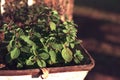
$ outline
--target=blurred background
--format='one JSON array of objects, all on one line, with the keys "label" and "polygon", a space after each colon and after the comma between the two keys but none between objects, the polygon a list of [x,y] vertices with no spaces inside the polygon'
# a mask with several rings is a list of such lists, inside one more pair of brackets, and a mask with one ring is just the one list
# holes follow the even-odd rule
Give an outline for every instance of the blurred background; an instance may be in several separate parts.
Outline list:
[{"label": "blurred background", "polygon": [[78,24],[78,37],[83,40],[83,43],[82,43],[95,60],[96,65],[95,65],[94,69],[91,70],[93,71],[90,71],[85,80],[120,80],[120,0],[75,0],[74,10],[74,14],[73,18],[76,24]]}]

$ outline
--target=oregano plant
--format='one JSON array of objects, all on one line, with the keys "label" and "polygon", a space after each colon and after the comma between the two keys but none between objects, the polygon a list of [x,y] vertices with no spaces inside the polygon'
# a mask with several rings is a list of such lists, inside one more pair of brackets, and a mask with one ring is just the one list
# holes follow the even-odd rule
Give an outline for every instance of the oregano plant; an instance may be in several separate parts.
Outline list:
[{"label": "oregano plant", "polygon": [[[1,31],[5,33],[4,34],[5,37],[3,42],[5,42],[7,43],[7,47],[6,48],[7,52],[5,55],[5,63],[8,65],[13,65],[17,68],[24,68],[28,67],[32,68],[37,67],[48,67],[54,65],[61,64],[69,64],[73,63],[80,64],[84,57],[81,52],[81,51],[75,48],[76,46],[80,44],[80,41],[75,38],[77,37],[76,35],[77,31],[76,26],[73,21],[69,21],[66,19],[65,21],[61,21],[59,13],[55,10],[44,5],[34,5],[30,7],[26,6],[23,6],[19,8],[16,7],[15,10],[12,11],[7,9],[6,13],[2,16],[4,19],[2,25]],[[8,12],[11,11],[12,13]]]}]

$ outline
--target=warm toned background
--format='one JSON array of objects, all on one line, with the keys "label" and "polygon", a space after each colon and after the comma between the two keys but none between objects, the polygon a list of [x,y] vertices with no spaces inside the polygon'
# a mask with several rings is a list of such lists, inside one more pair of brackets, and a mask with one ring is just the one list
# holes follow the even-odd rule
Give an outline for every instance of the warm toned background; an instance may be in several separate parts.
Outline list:
[{"label": "warm toned background", "polygon": [[76,24],[77,23],[79,27],[78,28],[78,37],[83,40],[83,44],[84,46],[89,52],[95,60],[96,64],[94,69],[89,73],[85,80],[120,80],[120,4],[119,6],[120,0],[75,0],[74,15],[74,19]]}]

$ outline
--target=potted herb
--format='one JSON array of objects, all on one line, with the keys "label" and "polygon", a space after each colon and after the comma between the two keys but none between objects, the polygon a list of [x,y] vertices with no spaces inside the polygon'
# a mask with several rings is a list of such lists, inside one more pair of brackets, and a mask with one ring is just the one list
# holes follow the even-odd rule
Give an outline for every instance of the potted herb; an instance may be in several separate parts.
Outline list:
[{"label": "potted herb", "polygon": [[[76,35],[77,31],[76,26],[73,21],[70,21],[66,19],[63,22],[60,18],[60,17],[59,13],[55,10],[47,6],[43,3],[30,6],[24,3],[24,4],[12,6],[11,6],[10,2],[5,5],[5,13],[1,16],[2,18],[0,33],[1,37],[0,44],[0,73],[1,79],[9,80],[8,79],[8,78],[14,80],[18,79],[19,80],[19,77],[22,77],[19,75],[27,75],[28,77],[29,78],[25,77],[24,80],[26,80],[25,78],[32,80],[29,75],[32,75],[32,77],[39,77],[35,79],[47,78],[45,79],[48,80],[55,80],[55,78],[59,79],[58,73],[60,76],[60,80],[65,80],[63,79],[69,78],[69,80],[77,76],[81,75],[79,71],[84,70],[83,73],[82,77],[78,78],[82,80],[86,73],[93,68],[94,64],[94,61],[84,48],[80,45],[81,41],[79,39],[78,40]],[[68,76],[68,75],[72,75],[75,74],[75,76],[73,77]],[[14,76],[19,76],[18,78]],[[69,72],[71,73],[66,73]],[[76,72],[78,73],[73,73]],[[1,77],[4,76],[6,77]]]}]

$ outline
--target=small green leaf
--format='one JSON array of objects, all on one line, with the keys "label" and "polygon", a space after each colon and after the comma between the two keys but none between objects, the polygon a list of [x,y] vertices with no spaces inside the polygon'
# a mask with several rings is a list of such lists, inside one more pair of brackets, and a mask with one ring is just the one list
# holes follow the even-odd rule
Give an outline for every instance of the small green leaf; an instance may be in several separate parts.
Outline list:
[{"label": "small green leaf", "polygon": [[63,48],[62,44],[52,43],[51,44],[52,48],[56,50],[61,51],[62,47]]},{"label": "small green leaf", "polygon": [[64,48],[62,51],[62,56],[66,62],[68,62],[72,61],[73,57],[73,55],[72,51],[68,48]]},{"label": "small green leaf", "polygon": [[18,63],[17,66],[17,68],[22,68],[24,66],[20,63]]},{"label": "small green leaf", "polygon": [[39,55],[43,60],[47,60],[49,57],[49,55],[48,54],[44,52],[45,53],[40,53]]},{"label": "small green leaf", "polygon": [[30,40],[28,36],[22,35],[19,37],[24,40],[24,41],[30,45],[37,45],[31,40]]},{"label": "small green leaf", "polygon": [[26,46],[24,46],[20,48],[21,51],[26,53],[30,53],[30,48]]},{"label": "small green leaf", "polygon": [[18,46],[19,48],[23,46],[22,45],[18,40],[17,44],[17,48]]},{"label": "small green leaf", "polygon": [[47,63],[51,65],[54,63],[50,60],[48,60]]},{"label": "small green leaf", "polygon": [[29,59],[26,60],[26,65],[34,65],[34,64],[36,61],[34,56],[30,56]]},{"label": "small green leaf", "polygon": [[81,62],[78,58],[74,58],[74,62],[77,64],[79,64]]},{"label": "small green leaf", "polygon": [[68,35],[68,37],[66,37],[66,39],[69,43],[71,40],[71,39]]},{"label": "small green leaf", "polygon": [[22,29],[20,28],[16,29],[18,30],[19,35],[24,35],[24,33]]},{"label": "small green leaf", "polygon": [[40,33],[36,32],[34,32],[34,35],[38,37],[39,39],[41,37]]},{"label": "small green leaf", "polygon": [[50,25],[50,29],[53,31],[54,30],[56,30],[56,24],[54,22],[50,22],[49,25]]},{"label": "small green leaf", "polygon": [[39,23],[43,22],[39,19],[36,21]]},{"label": "small green leaf", "polygon": [[74,55],[74,59],[75,63],[79,64],[83,59],[85,57],[82,55],[80,50],[76,50],[76,53]]},{"label": "small green leaf", "polygon": [[35,62],[30,59],[26,60],[26,65],[34,65]]},{"label": "small green leaf", "polygon": [[35,52],[38,47],[37,45],[36,45],[32,45],[32,48]]},{"label": "small green leaf", "polygon": [[12,51],[11,50],[15,45],[15,41],[13,40],[11,40],[8,45],[7,48],[8,51]]},{"label": "small green leaf", "polygon": [[63,30],[64,33],[68,33],[68,30],[64,29],[66,30]]},{"label": "small green leaf", "polygon": [[58,14],[59,13],[55,10],[52,11],[54,15]]},{"label": "small green leaf", "polygon": [[14,59],[18,58],[20,54],[20,51],[17,47],[13,49],[10,53],[11,58]]},{"label": "small green leaf", "polygon": [[52,50],[49,51],[51,61],[53,62],[51,63],[56,63],[56,53]]},{"label": "small green leaf", "polygon": [[15,36],[13,36],[9,43],[7,47],[7,48],[9,52],[14,45],[15,47]]},{"label": "small green leaf", "polygon": [[50,37],[49,40],[51,40],[51,41],[56,39],[54,38],[56,37]]},{"label": "small green leaf", "polygon": [[14,46],[15,42],[16,41],[12,40],[9,42],[9,46],[12,47]]},{"label": "small green leaf", "polygon": [[45,39],[44,38],[40,38],[41,43],[44,43]]},{"label": "small green leaf", "polygon": [[75,45],[74,43],[70,43],[71,48],[73,49]]},{"label": "small green leaf", "polygon": [[44,60],[39,60],[38,58],[37,62],[38,66],[42,68],[42,67],[46,67],[46,64]]}]

